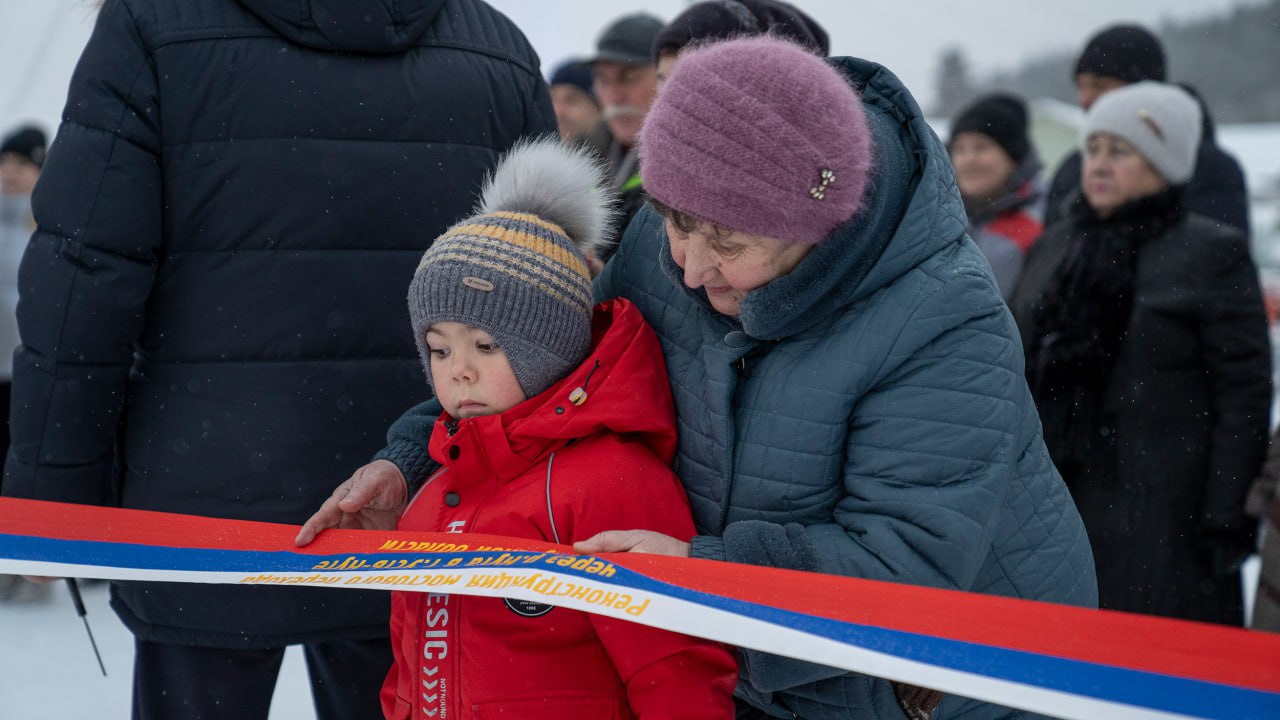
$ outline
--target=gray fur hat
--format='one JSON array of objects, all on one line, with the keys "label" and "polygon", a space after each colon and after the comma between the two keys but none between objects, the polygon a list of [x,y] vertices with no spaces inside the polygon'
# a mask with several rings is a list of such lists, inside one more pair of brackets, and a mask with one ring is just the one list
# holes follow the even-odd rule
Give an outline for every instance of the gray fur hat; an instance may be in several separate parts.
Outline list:
[{"label": "gray fur hat", "polygon": [[614,198],[606,189],[604,170],[589,152],[550,138],[519,143],[508,152],[486,182],[476,214],[461,221],[437,238],[420,262],[407,294],[413,333],[430,383],[430,356],[425,343],[425,334],[434,323],[456,321],[484,330],[501,346],[526,397],[533,397],[553,385],[587,357],[591,341],[592,288],[585,256],[602,245],[613,216]]},{"label": "gray fur hat", "polygon": [[1188,182],[1193,175],[1202,132],[1202,120],[1200,106],[1187,92],[1176,86],[1153,81],[1144,81],[1125,86],[1106,93],[1093,104],[1088,112],[1080,138],[1081,145],[1085,146],[1092,135],[1101,132],[1118,136],[1132,145],[1169,184],[1176,185]]}]

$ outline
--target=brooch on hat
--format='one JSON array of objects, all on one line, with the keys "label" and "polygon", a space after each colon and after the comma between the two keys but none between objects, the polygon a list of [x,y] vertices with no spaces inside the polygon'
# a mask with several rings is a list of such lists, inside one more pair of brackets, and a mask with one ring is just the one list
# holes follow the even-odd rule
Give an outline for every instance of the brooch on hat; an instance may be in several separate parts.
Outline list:
[{"label": "brooch on hat", "polygon": [[829,169],[822,169],[820,173],[820,179],[819,184],[810,188],[809,193],[812,198],[819,201],[824,200],[826,191],[829,185],[833,183],[836,179],[834,172]]},{"label": "brooch on hat", "polygon": [[1151,115],[1149,111],[1145,109],[1139,109],[1137,112],[1138,117],[1146,124],[1161,142],[1165,140],[1165,136],[1160,126]]}]

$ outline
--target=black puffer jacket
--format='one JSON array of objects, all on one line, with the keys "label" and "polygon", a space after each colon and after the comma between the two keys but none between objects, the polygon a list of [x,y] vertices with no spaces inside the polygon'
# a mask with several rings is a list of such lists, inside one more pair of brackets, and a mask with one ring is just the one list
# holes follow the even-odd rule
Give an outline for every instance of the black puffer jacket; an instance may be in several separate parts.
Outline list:
[{"label": "black puffer jacket", "polygon": [[[1029,251],[1018,286],[1009,302],[1028,354],[1029,379],[1045,429],[1045,440],[1088,530],[1096,561],[1100,603],[1104,608],[1239,625],[1243,619],[1239,561],[1250,549],[1255,521],[1245,516],[1245,497],[1266,453],[1271,370],[1266,315],[1247,241],[1239,231],[1194,214],[1163,218],[1141,211],[1100,221],[1084,204],[1048,230]],[[1089,306],[1062,293],[1058,274],[1082,252],[1124,232],[1122,224],[1129,226],[1123,246],[1132,252],[1133,283],[1122,291],[1111,286]],[[1054,342],[1061,347],[1080,335],[1049,319],[1054,313],[1083,318],[1120,311],[1131,306],[1108,362],[1090,354],[1088,366],[1079,358],[1069,385],[1044,371]],[[1105,322],[1085,321],[1095,345],[1106,343]],[[1125,255],[1111,255],[1106,262],[1123,262]],[[1072,287],[1088,287],[1077,278]]]},{"label": "black puffer jacket", "polygon": [[[38,226],[22,263],[19,320],[23,343],[15,359],[13,441],[1,490],[6,495],[298,524],[383,443],[385,429],[404,409],[428,396],[403,300],[415,266],[430,241],[471,208],[485,171],[520,136],[555,131],[555,121],[535,53],[512,22],[483,3],[470,0],[183,0],[107,0],[73,78],[64,118],[33,202]],[[382,593],[124,583],[115,586],[114,606],[137,636],[154,641],[225,647],[257,647],[386,633],[387,601]]]}]

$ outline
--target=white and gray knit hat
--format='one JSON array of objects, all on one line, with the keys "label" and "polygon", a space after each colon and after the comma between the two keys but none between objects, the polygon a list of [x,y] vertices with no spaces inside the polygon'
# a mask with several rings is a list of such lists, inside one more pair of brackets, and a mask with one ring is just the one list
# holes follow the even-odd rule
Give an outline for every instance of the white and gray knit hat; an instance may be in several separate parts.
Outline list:
[{"label": "white and gray knit hat", "polygon": [[606,188],[604,170],[589,152],[550,138],[519,143],[503,158],[483,188],[477,214],[462,220],[438,237],[422,259],[408,290],[408,305],[413,332],[428,379],[431,383],[430,358],[424,334],[435,322],[459,322],[484,330],[501,346],[526,397],[532,397],[545,390],[586,359],[591,341],[592,287],[585,255],[603,244],[616,201]]},{"label": "white and gray knit hat", "polygon": [[1169,184],[1178,185],[1189,181],[1194,171],[1202,132],[1202,118],[1200,106],[1188,93],[1176,86],[1153,81],[1142,81],[1107,92],[1092,105],[1088,112],[1080,138],[1081,145],[1085,146],[1092,135],[1101,132],[1115,135],[1132,144]]}]

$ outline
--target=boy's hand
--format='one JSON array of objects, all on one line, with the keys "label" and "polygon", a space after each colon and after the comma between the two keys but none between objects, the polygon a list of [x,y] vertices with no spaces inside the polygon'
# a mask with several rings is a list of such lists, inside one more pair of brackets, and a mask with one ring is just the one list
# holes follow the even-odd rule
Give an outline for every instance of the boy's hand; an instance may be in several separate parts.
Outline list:
[{"label": "boy's hand", "polygon": [[308,545],[322,530],[334,527],[349,529],[392,530],[407,504],[408,489],[404,476],[395,464],[386,460],[377,460],[356,470],[352,477],[338,486],[317,512],[305,522],[295,540],[297,547]]},{"label": "boy's hand", "polygon": [[578,553],[589,554],[616,552],[633,552],[681,557],[690,557],[690,544],[657,532],[645,530],[629,530],[625,531],[605,531],[583,541],[574,544],[574,548]]}]

